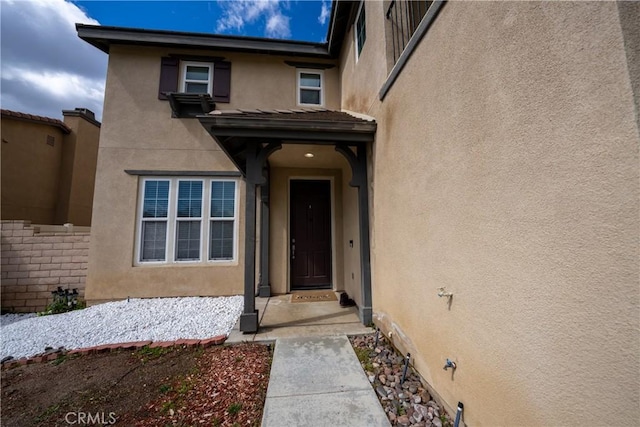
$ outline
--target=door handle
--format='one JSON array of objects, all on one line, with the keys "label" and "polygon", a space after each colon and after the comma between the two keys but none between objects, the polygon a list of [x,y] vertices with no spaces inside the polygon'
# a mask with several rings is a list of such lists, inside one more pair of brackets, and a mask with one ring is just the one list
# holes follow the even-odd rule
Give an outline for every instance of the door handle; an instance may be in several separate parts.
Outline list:
[{"label": "door handle", "polygon": [[295,244],[292,244],[292,259],[295,259]]}]

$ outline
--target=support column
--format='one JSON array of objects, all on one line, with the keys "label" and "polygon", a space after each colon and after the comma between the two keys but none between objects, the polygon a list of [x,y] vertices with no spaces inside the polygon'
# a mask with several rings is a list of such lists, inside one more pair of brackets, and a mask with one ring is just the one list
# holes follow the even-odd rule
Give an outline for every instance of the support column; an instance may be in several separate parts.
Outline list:
[{"label": "support column", "polygon": [[261,187],[261,231],[260,266],[259,297],[271,297],[271,289],[269,275],[269,265],[270,225],[270,203],[269,199],[270,195],[270,187],[269,170],[268,167],[264,169],[264,174],[266,181]]},{"label": "support column", "polygon": [[252,172],[257,162],[258,148],[258,142],[249,142],[247,146],[247,164],[246,187],[245,210],[245,245],[244,249],[245,253],[244,262],[244,308],[240,318],[240,331],[247,333],[255,333],[258,329],[258,310],[255,309],[255,267],[256,233],[256,185],[255,174]]},{"label": "support column", "polygon": [[352,169],[352,179],[348,185],[358,188],[359,233],[360,237],[361,288],[362,303],[359,309],[359,314],[361,322],[365,325],[372,323],[372,308],[371,275],[369,220],[368,189],[366,147],[365,143],[359,143],[356,147],[356,154],[346,144],[338,144],[335,149],[346,157]]},{"label": "support column", "polygon": [[258,312],[255,308],[256,283],[255,276],[256,242],[256,186],[267,184],[267,178],[263,176],[262,170],[269,155],[282,147],[280,143],[273,142],[263,147],[262,143],[255,141],[248,141],[246,152],[246,191],[245,214],[245,249],[244,272],[244,309],[240,319],[240,330],[245,333],[255,333],[258,329]]}]

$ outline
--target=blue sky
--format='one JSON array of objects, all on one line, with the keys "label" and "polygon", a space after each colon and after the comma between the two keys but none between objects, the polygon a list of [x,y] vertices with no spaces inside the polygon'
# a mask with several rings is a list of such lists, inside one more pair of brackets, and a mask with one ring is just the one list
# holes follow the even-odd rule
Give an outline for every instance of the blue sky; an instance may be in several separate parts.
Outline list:
[{"label": "blue sky", "polygon": [[62,118],[61,111],[78,107],[90,108],[101,121],[107,62],[107,55],[78,38],[75,28],[75,23],[250,36],[321,42],[325,39],[330,16],[331,0],[235,0],[201,1],[152,1],[30,0],[0,0],[0,107],[5,109],[55,118]]},{"label": "blue sky", "polygon": [[239,1],[235,0],[215,1],[82,1],[74,0],[73,3],[77,5],[91,17],[105,25],[168,30],[216,33],[322,42],[326,38],[330,7],[330,1],[293,0],[287,1]]}]

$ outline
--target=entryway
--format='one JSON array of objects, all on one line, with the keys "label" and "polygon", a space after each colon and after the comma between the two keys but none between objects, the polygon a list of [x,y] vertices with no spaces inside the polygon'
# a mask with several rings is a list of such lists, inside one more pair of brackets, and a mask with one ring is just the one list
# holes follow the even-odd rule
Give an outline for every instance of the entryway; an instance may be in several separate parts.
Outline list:
[{"label": "entryway", "polygon": [[290,276],[291,290],[332,289],[331,215],[331,186],[329,180],[290,180]]}]

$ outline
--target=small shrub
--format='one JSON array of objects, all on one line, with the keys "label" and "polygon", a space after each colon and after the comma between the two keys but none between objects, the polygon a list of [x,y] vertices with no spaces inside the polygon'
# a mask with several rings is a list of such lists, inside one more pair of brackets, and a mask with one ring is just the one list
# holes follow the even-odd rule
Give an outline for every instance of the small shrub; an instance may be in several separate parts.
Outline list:
[{"label": "small shrub", "polygon": [[40,316],[64,313],[67,312],[86,308],[86,302],[77,299],[78,293],[77,289],[75,289],[71,292],[67,289],[63,290],[60,286],[57,291],[52,292],[53,296],[53,300],[45,309],[45,311],[37,313]]},{"label": "small shrub", "polygon": [[230,415],[235,415],[239,413],[242,408],[242,404],[240,403],[234,403],[230,405],[227,411]]}]

